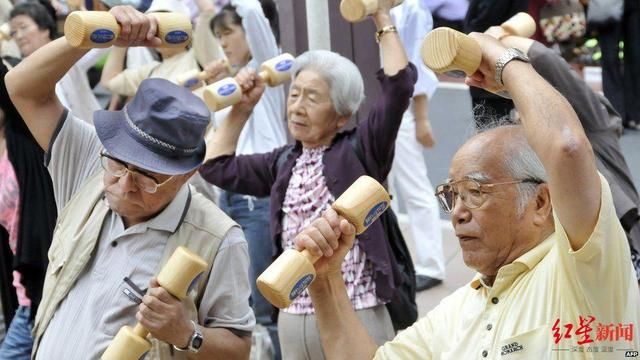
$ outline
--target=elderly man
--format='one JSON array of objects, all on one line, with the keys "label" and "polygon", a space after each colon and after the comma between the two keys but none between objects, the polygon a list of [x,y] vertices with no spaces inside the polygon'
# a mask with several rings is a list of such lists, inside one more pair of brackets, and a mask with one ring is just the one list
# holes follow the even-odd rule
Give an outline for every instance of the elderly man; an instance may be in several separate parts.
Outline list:
[{"label": "elderly man", "polygon": [[[473,280],[442,301],[439,305],[393,340],[378,348],[354,315],[339,273],[339,263],[353,242],[354,227],[330,210],[296,237],[296,246],[324,256],[315,265],[318,275],[310,288],[325,351],[331,359],[476,359],[619,358],[623,356],[618,349],[636,350],[640,348],[637,336],[639,294],[625,234],[616,216],[608,183],[597,171],[592,149],[571,105],[533,69],[526,57],[506,48],[488,35],[472,34],[484,52],[479,71],[467,80],[467,84],[488,89],[505,89],[511,94],[522,119],[522,126],[510,126],[486,131],[472,138],[461,147],[452,160],[449,181],[437,187],[437,194],[445,211],[450,212],[466,265],[479,272]],[[596,344],[599,355],[590,355],[594,350]]]},{"label": "elderly man", "polygon": [[[46,276],[42,300],[34,326],[34,358],[39,359],[98,359],[121,326],[138,322],[149,330],[155,341],[148,359],[187,358],[181,351],[188,351],[190,359],[219,359],[247,358],[250,347],[250,336],[255,320],[249,305],[248,262],[247,246],[240,228],[212,203],[190,189],[185,183],[203,160],[205,152],[204,133],[209,121],[209,113],[204,103],[186,90],[159,78],[144,81],[131,103],[120,112],[98,111],[94,114],[95,129],[84,123],[62,107],[55,95],[55,84],[86,51],[72,48],[63,37],[43,47],[5,76],[9,94],[40,146],[47,150],[46,162],[51,175],[60,216],[49,254],[50,264]],[[154,276],[177,246],[185,246],[200,254],[211,265],[196,289],[182,302],[160,287]],[[115,7],[110,11],[122,28],[117,46],[158,46],[156,19],[142,14],[129,7]]]},{"label": "elderly man", "polygon": [[620,147],[620,137],[622,130],[622,120],[609,101],[603,96],[594,92],[577,73],[571,70],[570,66],[557,54],[551,49],[536,41],[530,39],[507,34],[502,27],[496,26],[485,32],[499,39],[507,46],[516,48],[527,54],[535,70],[559,92],[563,94],[576,112],[593,149],[598,170],[608,181],[617,215],[629,241],[633,264],[636,271],[636,277],[640,280],[640,256],[638,251],[640,247],[640,198],[634,185],[629,168]]}]

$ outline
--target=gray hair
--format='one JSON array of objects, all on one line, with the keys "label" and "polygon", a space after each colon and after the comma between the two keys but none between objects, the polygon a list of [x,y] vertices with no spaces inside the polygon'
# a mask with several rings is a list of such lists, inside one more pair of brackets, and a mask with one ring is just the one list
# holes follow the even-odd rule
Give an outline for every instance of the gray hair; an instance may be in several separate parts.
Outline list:
[{"label": "gray hair", "polygon": [[312,50],[304,53],[297,57],[293,69],[293,81],[300,71],[305,70],[311,70],[317,72],[328,84],[330,91],[330,95],[335,111],[341,116],[349,116],[355,114],[364,98],[364,85],[362,76],[354,63],[348,59],[336,53],[325,50]]},{"label": "gray hair", "polygon": [[529,144],[524,133],[522,126],[515,122],[512,117],[504,117],[482,125],[477,131],[477,134],[501,128],[512,128],[515,130],[512,135],[506,151],[509,155],[504,157],[503,164],[505,171],[515,180],[523,180],[528,179],[537,181],[538,183],[524,182],[516,185],[518,194],[517,199],[517,215],[521,216],[524,212],[525,207],[528,201],[536,195],[539,183],[545,183],[548,181],[547,174],[539,158]]}]

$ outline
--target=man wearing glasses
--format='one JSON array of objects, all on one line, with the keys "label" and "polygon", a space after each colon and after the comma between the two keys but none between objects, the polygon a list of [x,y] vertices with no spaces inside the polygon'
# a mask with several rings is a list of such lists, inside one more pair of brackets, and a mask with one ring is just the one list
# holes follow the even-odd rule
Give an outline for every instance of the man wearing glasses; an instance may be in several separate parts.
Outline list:
[{"label": "man wearing glasses", "polygon": [[474,136],[459,149],[452,161],[449,179],[435,190],[443,209],[450,214],[466,265],[478,272],[472,281],[444,299],[439,305],[391,341],[378,348],[353,312],[339,271],[341,260],[353,243],[355,228],[331,209],[296,237],[296,246],[323,257],[314,264],[318,276],[309,287],[326,357],[337,359],[616,359],[640,349],[637,333],[640,297],[625,233],[616,215],[608,182],[597,171],[593,152],[577,117],[569,103],[535,71],[523,54],[507,48],[489,35],[471,34],[483,51],[480,70],[466,80],[467,84],[488,89],[505,90],[512,96],[523,125],[499,127]]},{"label": "man wearing glasses", "polygon": [[[209,121],[209,112],[202,101],[183,88],[161,79],[144,80],[133,99],[121,112],[97,111],[94,115],[95,129],[64,109],[55,96],[55,83],[87,51],[73,48],[62,38],[41,48],[6,76],[6,82],[12,99],[36,140],[47,152],[45,161],[50,172],[60,216],[49,253],[49,263],[43,291],[43,297],[34,325],[34,359],[99,359],[120,327],[140,322],[156,340],[147,358],[157,359],[178,358],[203,359],[231,359],[248,357],[255,318],[249,305],[248,260],[247,244],[239,227],[211,202],[185,184],[202,162],[205,154],[204,134]],[[154,276],[178,246],[186,246],[203,257],[211,266],[186,299],[181,302],[159,286]],[[120,46],[158,46],[156,19],[142,14],[129,7],[114,7],[111,12],[123,28],[116,43]]]}]

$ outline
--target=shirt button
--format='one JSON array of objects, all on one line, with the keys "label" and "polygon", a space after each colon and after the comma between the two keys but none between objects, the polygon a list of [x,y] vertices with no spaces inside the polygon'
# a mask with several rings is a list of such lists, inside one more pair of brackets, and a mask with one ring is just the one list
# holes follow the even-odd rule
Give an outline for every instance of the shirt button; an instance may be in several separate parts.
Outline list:
[{"label": "shirt button", "polygon": [[116,247],[118,245],[117,240],[116,242],[115,240],[111,242],[111,246],[114,247]]},{"label": "shirt button", "polygon": [[497,297],[493,297],[491,301],[493,304],[498,304],[499,300]]},{"label": "shirt button", "polygon": [[490,324],[489,323],[486,327],[486,328],[489,332],[492,328],[492,325]]},{"label": "shirt button", "polygon": [[485,358],[488,356],[488,352],[487,350],[483,350],[482,353],[482,357],[486,357]]}]

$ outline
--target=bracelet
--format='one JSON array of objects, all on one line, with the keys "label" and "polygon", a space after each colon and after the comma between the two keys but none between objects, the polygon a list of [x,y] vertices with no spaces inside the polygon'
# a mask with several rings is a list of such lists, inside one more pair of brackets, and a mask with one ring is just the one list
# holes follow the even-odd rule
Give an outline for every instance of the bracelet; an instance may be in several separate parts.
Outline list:
[{"label": "bracelet", "polygon": [[393,25],[387,25],[389,26],[385,26],[379,30],[375,33],[376,42],[379,43],[382,36],[387,33],[393,32],[397,33],[397,28]]}]

